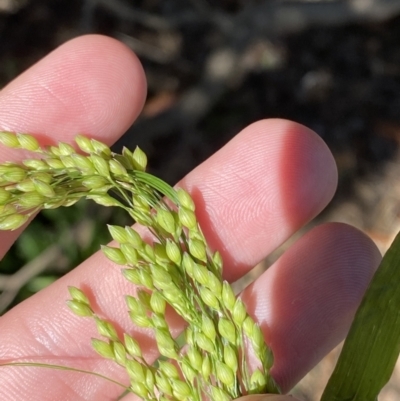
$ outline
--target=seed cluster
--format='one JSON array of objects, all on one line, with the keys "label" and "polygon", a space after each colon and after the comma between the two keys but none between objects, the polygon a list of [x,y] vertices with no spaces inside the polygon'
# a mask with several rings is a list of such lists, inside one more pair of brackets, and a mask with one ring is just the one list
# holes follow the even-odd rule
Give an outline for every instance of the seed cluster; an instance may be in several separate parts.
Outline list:
[{"label": "seed cluster", "polygon": [[[109,226],[110,235],[117,243],[118,247],[102,246],[102,252],[113,262],[123,266],[123,275],[138,288],[135,297],[125,296],[128,312],[134,326],[152,328],[161,357],[155,364],[150,365],[144,358],[139,343],[127,333],[120,339],[114,326],[95,314],[86,295],[79,288],[69,287],[71,298],[67,304],[75,314],[94,318],[101,339],[92,339],[93,348],[103,357],[111,359],[126,369],[130,379],[130,390],[145,400],[173,401],[200,401],[207,398],[217,401],[227,401],[249,393],[279,392],[269,372],[274,360],[271,351],[266,345],[261,329],[248,314],[242,299],[236,298],[229,283],[222,279],[222,259],[218,252],[211,252],[197,221],[194,202],[188,193],[182,189],[175,189],[145,171],[147,160],[145,155],[138,147],[133,153],[124,147],[122,154],[115,154],[103,143],[80,135],[75,140],[83,154],[77,153],[72,146],[64,143],[42,149],[32,135],[1,132],[0,142],[8,146],[29,150],[40,154],[42,159],[27,159],[22,164],[6,163],[0,166],[0,229],[15,229],[24,224],[29,217],[41,209],[71,205],[84,196],[102,205],[122,207],[140,224],[148,228],[155,238],[152,244],[145,242],[132,227]],[[188,323],[184,331],[185,345],[173,337],[166,321],[165,312],[168,304]],[[250,364],[250,358],[259,360],[256,364]],[[163,194],[170,200],[162,199]]]}]

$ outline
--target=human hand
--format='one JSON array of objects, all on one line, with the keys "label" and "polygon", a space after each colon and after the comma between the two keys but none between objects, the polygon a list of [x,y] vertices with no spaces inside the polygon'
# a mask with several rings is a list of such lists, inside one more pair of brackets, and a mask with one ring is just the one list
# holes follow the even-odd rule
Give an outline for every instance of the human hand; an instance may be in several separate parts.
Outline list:
[{"label": "human hand", "polygon": [[[335,190],[337,175],[333,158],[323,141],[309,129],[291,122],[280,120],[267,120],[255,123],[245,129],[221,150],[193,171],[178,184],[191,192],[197,206],[197,216],[211,248],[220,250],[223,258],[225,278],[231,281],[238,279],[322,210],[330,200]],[[295,244],[242,295],[248,310],[259,322],[275,356],[272,374],[283,391],[287,391],[334,346],[344,337],[363,293],[381,257],[373,243],[357,229],[341,224],[326,224],[313,229]],[[112,39],[99,36],[85,36],[66,43],[8,85],[0,94],[0,129],[38,134],[59,141],[71,142],[78,132],[110,144],[116,141],[134,121],[143,106],[146,89],[144,73],[136,57],[122,44]],[[124,371],[98,356],[91,348],[90,341],[97,333],[92,321],[76,317],[66,306],[69,285],[84,288],[96,302],[99,310],[121,330],[132,333],[132,326],[127,315],[123,295],[133,292],[120,273],[120,268],[109,261],[100,253],[96,253],[76,269],[0,318],[0,361],[29,361],[54,363],[99,372],[122,382],[125,378]],[[71,372],[29,367],[0,367],[0,400],[75,400],[112,400],[120,396],[121,388],[93,376]],[[156,357],[156,351],[144,330],[135,330],[149,359]],[[20,231],[0,233],[0,256],[4,255]],[[21,151],[0,148],[0,161],[21,160]],[[177,332],[180,327],[180,320],[171,318],[171,327]]]}]

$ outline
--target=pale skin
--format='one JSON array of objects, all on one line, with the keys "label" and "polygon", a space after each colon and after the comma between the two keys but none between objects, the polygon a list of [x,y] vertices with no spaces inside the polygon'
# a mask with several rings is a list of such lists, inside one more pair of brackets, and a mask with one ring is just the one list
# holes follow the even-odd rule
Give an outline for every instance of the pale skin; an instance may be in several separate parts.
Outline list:
[{"label": "pale skin", "polygon": [[[274,119],[256,122],[243,130],[222,149],[186,176],[178,185],[187,189],[195,199],[198,218],[211,247],[220,251],[224,259],[226,280],[235,280],[248,271],[295,232],[312,219],[329,203],[335,191],[337,180],[336,166],[328,148],[316,134],[307,128],[292,122]],[[314,228],[298,241],[262,276],[243,295],[249,311],[261,325],[276,358],[272,373],[284,392],[288,392],[293,385],[345,336],[356,308],[380,259],[380,254],[372,241],[361,232],[347,225],[330,223]],[[71,142],[78,132],[111,144],[116,141],[136,119],[142,109],[146,94],[146,83],[143,70],[136,56],[122,44],[110,38],[99,36],[85,36],[66,43],[17,78],[0,92],[0,129],[36,134],[42,142],[59,141]],[[97,336],[92,320],[75,317],[65,306],[68,285],[83,287],[97,303],[99,310],[122,330],[132,332],[122,295],[132,292],[132,288],[122,277],[119,269],[98,252],[60,280],[16,307],[0,318],[0,360],[39,360],[97,371],[125,383],[125,372],[98,357],[90,346],[90,338]],[[115,400],[121,393],[120,387],[88,375],[38,368],[0,367],[0,399],[12,401]],[[0,232],[0,257],[4,255],[22,230],[14,232]],[[20,160],[28,155],[0,147],[0,161]],[[142,345],[148,358],[157,356],[154,347],[141,332]],[[294,400],[286,396],[271,396],[270,401]],[[178,331],[181,323],[176,319],[171,319],[173,330]],[[124,400],[135,399],[128,395]]]}]

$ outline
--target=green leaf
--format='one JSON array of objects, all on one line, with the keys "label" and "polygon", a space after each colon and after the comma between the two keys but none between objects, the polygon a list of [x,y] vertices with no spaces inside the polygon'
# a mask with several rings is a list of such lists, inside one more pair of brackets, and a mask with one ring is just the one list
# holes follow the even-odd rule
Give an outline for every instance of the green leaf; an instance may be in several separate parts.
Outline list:
[{"label": "green leaf", "polygon": [[398,234],[379,266],[356,314],[335,369],[322,396],[321,401],[375,401],[380,391],[390,378],[400,351],[400,234]]}]

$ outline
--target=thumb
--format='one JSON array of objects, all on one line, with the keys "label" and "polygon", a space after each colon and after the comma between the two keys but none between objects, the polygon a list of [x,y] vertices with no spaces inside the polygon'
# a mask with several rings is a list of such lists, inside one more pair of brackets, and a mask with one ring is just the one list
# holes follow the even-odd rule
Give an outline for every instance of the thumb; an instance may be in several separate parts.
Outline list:
[{"label": "thumb", "polygon": [[266,394],[260,394],[258,395],[250,395],[239,398],[234,401],[297,401],[299,400],[290,395],[286,395]]}]

